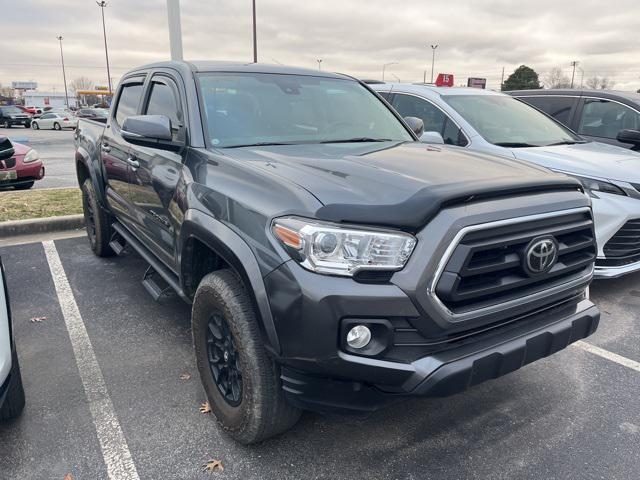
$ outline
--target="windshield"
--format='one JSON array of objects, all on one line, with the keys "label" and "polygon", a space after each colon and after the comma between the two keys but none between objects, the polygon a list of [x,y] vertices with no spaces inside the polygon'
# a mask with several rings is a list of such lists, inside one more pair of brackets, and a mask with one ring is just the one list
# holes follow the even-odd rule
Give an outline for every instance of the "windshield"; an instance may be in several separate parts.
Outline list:
[{"label": "windshield", "polygon": [[24,112],[18,108],[13,106],[9,106],[7,107],[2,107],[2,112],[5,114],[13,114],[11,115],[19,114],[23,114]]},{"label": "windshield", "polygon": [[199,76],[208,135],[212,145],[216,147],[233,147],[272,144],[318,143],[378,141],[413,141],[412,137],[389,109],[368,90],[355,81],[320,77],[296,75],[249,73],[212,73]]},{"label": "windshield", "polygon": [[444,100],[466,120],[484,139],[493,144],[508,147],[547,146],[557,144],[570,144],[584,141],[537,110],[514,98],[505,96],[471,95],[458,95],[456,96],[443,96]]}]

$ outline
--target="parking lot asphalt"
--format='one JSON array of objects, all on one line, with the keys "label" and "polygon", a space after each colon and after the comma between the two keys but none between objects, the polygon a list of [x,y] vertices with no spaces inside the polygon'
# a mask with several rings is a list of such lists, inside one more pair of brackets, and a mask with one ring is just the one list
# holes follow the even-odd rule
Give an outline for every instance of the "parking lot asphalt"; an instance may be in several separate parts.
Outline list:
[{"label": "parking lot asphalt", "polygon": [[9,129],[0,128],[0,136],[7,136],[13,141],[28,145],[38,150],[45,167],[45,177],[41,180],[36,182],[33,188],[53,188],[76,187],[77,183],[74,160],[75,155],[73,130],[40,130],[26,129],[22,127],[13,127]]},{"label": "parking lot asphalt", "polygon": [[[155,303],[140,283],[146,264],[132,251],[121,257],[100,259],[93,256],[84,237],[55,240],[55,247],[100,368],[116,416],[139,479],[241,478],[458,479],[636,479],[640,470],[640,372],[574,346],[502,378],[484,384],[456,396],[440,399],[412,399],[366,416],[342,416],[305,413],[294,430],[253,447],[241,447],[219,431],[212,416],[197,411],[204,398],[197,376],[191,344],[188,306],[175,297]],[[39,479],[62,478],[69,473],[76,479],[109,478],[100,437],[81,377],[87,366],[77,362],[42,242],[0,248],[7,276],[28,405],[20,420],[0,426],[0,478]],[[590,292],[603,311],[599,332],[585,341],[636,362],[640,362],[640,276],[594,284]],[[209,459],[221,460],[225,471],[204,474],[201,466]],[[32,318],[45,316],[44,321],[32,322]]]}]

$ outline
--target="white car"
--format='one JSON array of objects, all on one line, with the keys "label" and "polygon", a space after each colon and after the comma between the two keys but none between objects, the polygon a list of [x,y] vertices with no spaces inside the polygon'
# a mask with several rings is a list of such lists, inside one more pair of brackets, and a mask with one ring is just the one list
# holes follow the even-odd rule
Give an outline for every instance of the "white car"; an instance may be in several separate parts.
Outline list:
[{"label": "white car", "polygon": [[75,129],[77,126],[78,120],[76,116],[62,112],[46,112],[36,119],[32,119],[31,125],[33,129],[49,129],[60,130],[64,128],[71,128]]},{"label": "white car", "polygon": [[382,95],[404,117],[411,116],[423,119],[425,132],[422,138],[425,142],[450,144],[476,151],[534,163],[578,178],[592,198],[598,249],[598,256],[594,273],[596,278],[612,278],[640,270],[640,154],[620,147],[585,140],[555,120],[523,102],[505,94],[473,88],[438,87],[422,84],[376,83],[369,86]]}]

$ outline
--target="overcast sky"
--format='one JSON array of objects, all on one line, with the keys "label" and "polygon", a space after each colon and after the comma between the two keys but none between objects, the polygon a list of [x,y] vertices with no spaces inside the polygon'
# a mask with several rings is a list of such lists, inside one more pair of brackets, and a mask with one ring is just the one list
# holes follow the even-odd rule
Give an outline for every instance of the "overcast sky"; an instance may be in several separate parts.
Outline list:
[{"label": "overcast sky", "polygon": [[[425,70],[429,80],[431,68],[431,44],[438,44],[435,71],[455,74],[457,83],[466,83],[467,76],[487,77],[490,88],[498,88],[503,66],[507,75],[522,63],[532,67],[543,77],[553,67],[560,67],[571,76],[570,61],[579,61],[585,77],[599,75],[614,78],[617,89],[636,90],[640,87],[640,0],[422,0],[258,0],[258,61],[318,68],[317,59],[322,58],[322,68],[366,78],[381,78],[383,63],[398,62],[387,68],[387,80],[421,81]],[[6,85],[14,80],[39,82],[41,90],[63,89],[57,35],[62,35],[68,82],[80,76],[87,76],[97,84],[107,84],[100,9],[93,0],[0,0],[0,84]],[[251,20],[251,0],[182,0],[182,24],[185,59],[252,60]],[[129,68],[170,57],[165,0],[109,0],[105,11],[112,76],[117,78]],[[576,84],[580,83],[581,71],[576,70]]]}]

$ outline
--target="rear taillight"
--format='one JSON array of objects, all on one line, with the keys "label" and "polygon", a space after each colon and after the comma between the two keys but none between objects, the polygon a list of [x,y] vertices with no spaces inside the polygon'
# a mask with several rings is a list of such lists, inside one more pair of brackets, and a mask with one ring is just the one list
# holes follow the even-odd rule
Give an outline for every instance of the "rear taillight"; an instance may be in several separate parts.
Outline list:
[{"label": "rear taillight", "polygon": [[63,121],[69,121],[69,118],[65,117],[64,119],[63,117]]}]

